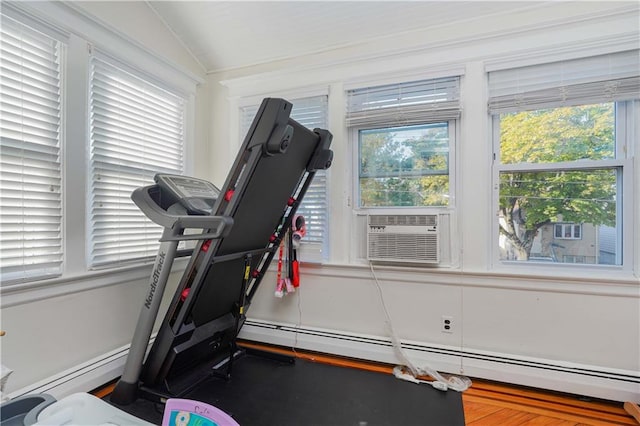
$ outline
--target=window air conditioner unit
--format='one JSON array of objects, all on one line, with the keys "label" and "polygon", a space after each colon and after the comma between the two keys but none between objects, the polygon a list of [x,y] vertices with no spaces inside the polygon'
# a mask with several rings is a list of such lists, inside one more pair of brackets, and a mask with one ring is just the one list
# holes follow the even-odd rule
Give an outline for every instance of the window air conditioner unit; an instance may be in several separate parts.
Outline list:
[{"label": "window air conditioner unit", "polygon": [[438,215],[367,215],[367,260],[375,261],[429,264],[438,264],[440,258],[438,220]]}]

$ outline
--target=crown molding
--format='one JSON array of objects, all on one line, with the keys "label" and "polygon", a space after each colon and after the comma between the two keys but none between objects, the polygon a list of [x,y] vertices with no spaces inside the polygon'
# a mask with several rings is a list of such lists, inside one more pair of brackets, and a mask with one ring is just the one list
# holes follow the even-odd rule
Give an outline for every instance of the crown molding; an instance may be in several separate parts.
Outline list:
[{"label": "crown molding", "polygon": [[[445,66],[454,67],[470,61],[486,61],[493,66],[501,66],[528,58],[544,62],[556,56],[577,54],[583,56],[604,52],[638,48],[640,37],[640,30],[636,24],[632,30],[623,31],[619,21],[636,22],[640,17],[640,8],[634,4],[609,10],[602,13],[589,13],[505,29],[488,30],[478,33],[425,42],[403,48],[379,49],[372,53],[368,51],[355,55],[344,54],[350,47],[293,58],[249,68],[207,73],[212,79],[219,75],[219,83],[227,88],[230,96],[245,96],[253,94],[258,86],[264,92],[270,89],[282,90],[293,85],[303,88],[308,80],[318,84],[345,80],[342,69],[357,68],[363,79],[371,79],[373,75],[406,73],[408,63],[410,69],[427,71]],[[528,37],[539,38],[547,33],[583,30],[587,34],[596,34],[592,37],[569,40],[558,37],[559,41],[542,46],[538,44],[530,48],[505,47],[505,43]],[[609,34],[587,30],[610,23],[615,26]],[[422,37],[416,32],[412,38],[429,40],[427,36]],[[250,75],[251,68],[258,70]],[[477,46],[491,46],[486,49]],[[408,37],[404,34],[398,37]]]}]

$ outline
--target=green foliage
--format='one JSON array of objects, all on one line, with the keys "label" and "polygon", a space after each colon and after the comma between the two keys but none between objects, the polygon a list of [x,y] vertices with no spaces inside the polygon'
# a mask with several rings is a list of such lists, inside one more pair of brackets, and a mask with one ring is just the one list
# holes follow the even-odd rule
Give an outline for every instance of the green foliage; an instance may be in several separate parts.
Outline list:
[{"label": "green foliage", "polygon": [[441,124],[434,126],[420,126],[362,131],[360,135],[360,168],[359,172],[360,194],[360,204],[367,207],[376,206],[417,206],[446,205],[449,187],[448,168],[448,128]]},{"label": "green foliage", "polygon": [[534,163],[551,163],[584,159],[597,160],[615,158],[614,123],[614,104],[597,104],[584,106],[568,107],[504,114],[501,118],[500,128],[501,132],[500,139],[501,161],[504,165],[523,162]]},{"label": "green foliage", "polygon": [[[578,223],[615,225],[616,183],[616,169],[574,170],[567,170],[532,172],[505,172],[500,174],[500,210],[502,217],[500,231],[519,253],[518,259],[527,259],[537,231],[545,224],[556,221],[560,214],[563,220]],[[584,160],[599,160],[615,158],[614,104],[591,105],[522,112],[502,115],[500,125],[500,152],[502,164],[574,162]]]}]

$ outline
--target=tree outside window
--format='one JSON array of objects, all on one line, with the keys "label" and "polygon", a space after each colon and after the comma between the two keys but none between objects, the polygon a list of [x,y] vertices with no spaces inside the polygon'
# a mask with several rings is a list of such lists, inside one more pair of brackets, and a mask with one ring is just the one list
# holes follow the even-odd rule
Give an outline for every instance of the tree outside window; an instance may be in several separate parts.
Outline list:
[{"label": "tree outside window", "polygon": [[447,122],[414,126],[359,130],[359,203],[360,207],[386,207],[447,206],[449,198],[449,127]]},{"label": "tree outside window", "polygon": [[[618,213],[619,190],[622,168],[606,161],[616,159],[616,139],[615,135],[616,113],[615,102],[545,109],[501,114],[499,143],[501,168],[499,174],[499,211],[500,259],[505,260],[526,260],[549,258],[555,262],[575,261],[576,257],[592,259],[591,263],[598,263],[598,228],[619,226]],[[570,247],[550,241],[558,234],[554,224],[559,221],[581,224],[591,229],[592,238],[575,234],[573,224],[561,228],[562,238],[581,240]],[[571,231],[569,238],[564,234],[565,228]],[[547,231],[552,238],[544,238]]]}]

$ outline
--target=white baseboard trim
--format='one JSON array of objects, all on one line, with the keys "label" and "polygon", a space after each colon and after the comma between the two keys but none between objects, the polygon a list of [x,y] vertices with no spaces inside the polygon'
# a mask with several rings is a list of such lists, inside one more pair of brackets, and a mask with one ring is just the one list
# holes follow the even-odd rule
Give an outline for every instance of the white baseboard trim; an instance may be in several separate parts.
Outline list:
[{"label": "white baseboard trim", "polygon": [[[503,382],[540,388],[617,401],[640,401],[640,376],[638,372],[536,358],[459,348],[443,345],[430,345],[419,342],[402,341],[403,348],[414,364],[421,366],[427,365],[438,371]],[[243,339],[380,362],[395,364],[399,362],[389,338],[308,327],[297,327],[293,325],[250,319],[245,322],[239,337]],[[129,350],[129,344],[41,381],[8,394],[11,399],[28,394],[47,393],[59,399],[74,393],[91,391],[119,377],[122,373]],[[153,344],[154,334],[149,344]]]},{"label": "white baseboard trim", "polygon": [[[417,367],[426,365],[438,371],[503,382],[617,401],[640,401],[640,376],[639,372],[508,354],[416,342],[402,341],[403,349]],[[308,327],[297,327],[293,325],[250,319],[245,322],[239,337],[243,339],[374,361],[394,364],[399,362],[389,338]]]},{"label": "white baseboard trim", "polygon": [[[89,392],[121,376],[123,371],[127,356],[129,352],[130,345],[129,344],[92,359],[73,368],[67,370],[43,380],[10,393],[8,396],[10,400],[24,395],[46,393],[51,395],[57,399],[59,399],[78,392]],[[148,347],[149,349],[155,340],[155,332],[151,337]]]}]

